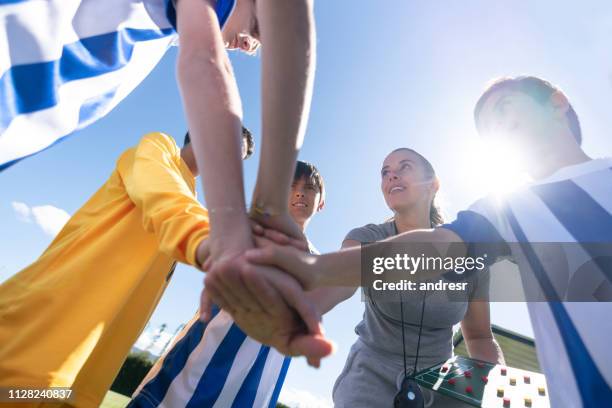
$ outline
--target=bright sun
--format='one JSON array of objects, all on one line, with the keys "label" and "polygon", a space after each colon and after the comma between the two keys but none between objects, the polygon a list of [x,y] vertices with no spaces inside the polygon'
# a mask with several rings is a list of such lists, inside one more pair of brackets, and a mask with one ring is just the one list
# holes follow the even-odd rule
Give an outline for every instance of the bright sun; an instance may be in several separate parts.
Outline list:
[{"label": "bright sun", "polygon": [[477,138],[469,148],[469,153],[470,157],[467,163],[474,182],[483,192],[501,195],[512,191],[529,180],[523,169],[522,161],[516,151],[510,145],[488,140]]}]

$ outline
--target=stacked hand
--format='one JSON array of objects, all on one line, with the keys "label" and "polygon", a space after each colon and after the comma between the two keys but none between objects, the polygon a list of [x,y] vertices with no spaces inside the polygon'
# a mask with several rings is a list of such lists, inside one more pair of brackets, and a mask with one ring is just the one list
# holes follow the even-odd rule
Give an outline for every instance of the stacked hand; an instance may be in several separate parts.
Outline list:
[{"label": "stacked hand", "polygon": [[[255,340],[274,347],[283,354],[295,356],[300,355],[306,356],[310,365],[319,366],[320,359],[332,353],[333,345],[323,336],[319,311],[307,298],[303,288],[303,283],[312,284],[306,279],[297,280],[272,264],[283,264],[285,257],[299,264],[306,263],[311,255],[306,252],[308,245],[303,235],[289,235],[267,226],[275,225],[278,229],[285,220],[272,220],[265,227],[254,221],[252,225],[252,234],[248,234],[252,245],[244,245],[245,249],[242,253],[235,250],[224,256],[215,255],[215,243],[212,238],[202,243],[198,249],[197,259],[204,262],[200,265],[207,273],[201,299],[201,312],[203,321],[210,318],[213,303],[230,313],[239,327]],[[256,248],[262,249],[262,254],[252,250]],[[301,270],[302,275],[308,274],[308,270]]]}]

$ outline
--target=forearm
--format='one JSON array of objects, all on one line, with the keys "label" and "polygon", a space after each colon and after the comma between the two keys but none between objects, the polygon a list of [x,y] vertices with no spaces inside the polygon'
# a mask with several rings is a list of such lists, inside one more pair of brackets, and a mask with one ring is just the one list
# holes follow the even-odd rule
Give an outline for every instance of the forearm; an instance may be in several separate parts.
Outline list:
[{"label": "forearm", "polygon": [[312,2],[308,0],[280,1],[269,0],[257,0],[257,12],[260,25],[262,48],[262,145],[258,175],[253,200],[257,204],[264,204],[267,208],[277,212],[285,212],[290,185],[293,176],[296,157],[301,146],[309,112],[314,77],[315,57],[315,34]]},{"label": "forearm", "polygon": [[505,365],[503,353],[499,345],[493,336],[490,337],[466,339],[466,346],[470,357],[481,360],[499,364]]},{"label": "forearm", "polygon": [[[397,246],[388,245],[391,243],[400,244],[403,251],[411,256],[423,257],[452,256],[465,256],[466,250],[460,238],[452,232],[442,228],[437,229],[412,231],[398,235],[384,241],[368,244],[367,249],[362,246],[349,248],[336,252],[322,255],[316,259],[314,268],[316,275],[315,287],[338,286],[361,286],[369,280],[361,278],[373,278],[372,273],[362,277],[362,250],[368,251],[368,257],[394,257]],[[417,272],[411,276],[413,280],[429,279],[447,272],[446,270],[427,270],[425,274]],[[389,278],[388,274],[377,275],[377,279],[385,280]],[[449,246],[450,242],[456,244]],[[432,243],[437,245],[428,245]]]},{"label": "forearm", "polygon": [[[242,109],[235,79],[219,33],[213,30],[202,32],[192,27],[199,23],[191,21],[190,9],[179,10],[179,28],[181,36],[177,69],[178,79],[198,169],[201,176],[213,231],[233,230],[233,226],[247,223],[244,194],[241,155],[241,129]],[[204,39],[199,37],[206,37],[210,46],[203,46]],[[206,12],[211,12],[209,8],[205,8]]]},{"label": "forearm", "polygon": [[313,270],[316,271],[316,278],[314,284],[314,288],[344,287],[357,287],[361,286],[361,247],[356,247],[321,255],[314,258]]},{"label": "forearm", "polygon": [[307,292],[307,296],[312,303],[316,306],[320,314],[323,315],[345,300],[351,297],[356,290],[356,287],[331,287],[327,288],[320,288]]}]

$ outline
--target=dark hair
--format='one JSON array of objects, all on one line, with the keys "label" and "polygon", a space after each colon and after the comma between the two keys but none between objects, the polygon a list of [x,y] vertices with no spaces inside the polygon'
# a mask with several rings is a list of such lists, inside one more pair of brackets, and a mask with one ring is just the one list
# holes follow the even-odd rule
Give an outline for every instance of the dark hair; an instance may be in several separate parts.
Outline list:
[{"label": "dark hair", "polygon": [[[550,98],[554,93],[558,92],[566,96],[561,90],[545,80],[531,76],[519,76],[515,77],[506,77],[497,79],[492,82],[480,97],[474,109],[474,118],[478,127],[480,113],[486,101],[492,93],[502,89],[520,92],[528,95],[541,104],[546,104],[550,103]],[[566,115],[570,130],[579,145],[582,141],[581,129],[578,117],[573,107],[570,103]]]},{"label": "dark hair", "polygon": [[[400,151],[407,151],[412,153],[418,157],[425,170],[427,177],[431,179],[436,179],[436,174],[434,169],[430,162],[423,156],[414,150],[406,147],[401,147],[393,150],[390,154]],[[430,220],[432,227],[442,225],[444,221],[441,210],[437,204],[434,195],[430,208]]]},{"label": "dark hair", "polygon": [[[252,134],[250,130],[244,126],[242,126],[242,133],[243,141],[246,145],[246,153],[244,159],[246,159],[250,157],[254,151],[254,139]],[[183,147],[190,143],[190,136],[189,131],[187,131],[184,138]]]},{"label": "dark hair", "polygon": [[255,145],[254,143],[254,139],[252,133],[249,129],[244,126],[242,126],[242,134],[243,140],[246,145],[246,151],[244,159],[248,158],[253,154]]},{"label": "dark hair", "polygon": [[296,163],[296,167],[293,180],[297,181],[301,179],[306,179],[313,183],[319,190],[321,194],[321,200],[325,200],[325,192],[324,181],[317,168],[311,163],[303,161],[298,160]]}]

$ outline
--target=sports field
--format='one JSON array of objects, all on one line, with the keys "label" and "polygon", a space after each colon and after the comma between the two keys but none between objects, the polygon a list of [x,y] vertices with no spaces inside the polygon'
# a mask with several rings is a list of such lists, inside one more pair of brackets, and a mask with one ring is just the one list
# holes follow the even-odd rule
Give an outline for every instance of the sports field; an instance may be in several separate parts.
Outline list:
[{"label": "sports field", "polygon": [[130,400],[128,397],[112,391],[108,391],[100,407],[103,408],[123,408],[127,405]]}]

